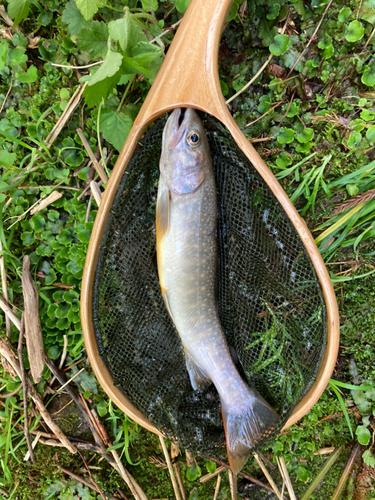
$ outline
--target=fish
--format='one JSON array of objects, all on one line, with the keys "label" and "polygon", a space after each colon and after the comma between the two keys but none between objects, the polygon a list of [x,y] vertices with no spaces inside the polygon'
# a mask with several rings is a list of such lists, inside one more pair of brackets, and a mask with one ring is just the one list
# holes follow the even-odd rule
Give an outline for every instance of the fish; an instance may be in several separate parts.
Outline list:
[{"label": "fish", "polygon": [[246,462],[251,449],[277,426],[278,415],[266,401],[252,388],[247,385],[238,372],[232,358],[220,321],[215,296],[215,289],[217,265],[217,196],[214,173],[208,141],[203,125],[196,111],[192,108],[175,108],[169,117],[163,131],[159,181],[156,208],[156,246],[159,283],[166,308],[179,334],[185,354],[186,366],[193,390],[198,389],[212,382],[216,388],[220,397],[229,463],[233,472],[238,473]]}]

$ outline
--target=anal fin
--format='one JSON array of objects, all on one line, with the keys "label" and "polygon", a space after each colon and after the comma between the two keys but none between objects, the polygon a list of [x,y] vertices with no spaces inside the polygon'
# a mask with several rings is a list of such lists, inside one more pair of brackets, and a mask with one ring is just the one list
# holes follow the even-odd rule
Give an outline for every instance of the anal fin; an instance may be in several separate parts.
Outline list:
[{"label": "anal fin", "polygon": [[186,365],[190,380],[192,386],[194,390],[199,388],[212,382],[210,379],[201,367],[197,364],[192,356],[185,350]]}]

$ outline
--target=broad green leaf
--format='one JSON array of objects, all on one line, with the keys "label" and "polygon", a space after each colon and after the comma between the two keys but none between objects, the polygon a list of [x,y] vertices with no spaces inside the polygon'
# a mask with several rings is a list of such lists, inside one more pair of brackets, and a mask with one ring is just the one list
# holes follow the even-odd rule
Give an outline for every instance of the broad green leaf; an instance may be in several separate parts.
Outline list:
[{"label": "broad green leaf", "polygon": [[78,39],[78,45],[81,50],[88,52],[92,60],[105,56],[108,50],[108,30],[106,24],[102,22],[95,21],[91,23],[90,28],[85,28],[81,30]]},{"label": "broad green leaf", "polygon": [[358,17],[372,24],[375,24],[375,0],[364,0],[361,5],[360,11]]},{"label": "broad green leaf", "polygon": [[300,113],[300,109],[299,102],[298,103],[294,101],[293,101],[288,110],[287,115],[288,118],[291,118],[295,116]]},{"label": "broad green leaf", "polygon": [[104,3],[100,0],[75,0],[78,8],[85,20],[90,20],[93,16],[103,4]]},{"label": "broad green leaf", "polygon": [[361,133],[356,131],[351,132],[351,133],[347,142],[347,147],[350,149],[354,149],[358,148],[362,139]]},{"label": "broad green leaf", "polygon": [[163,56],[163,52],[161,48],[151,44],[147,42],[139,42],[131,51],[132,58],[131,59],[133,64],[137,64],[140,69],[139,72],[144,73],[152,79],[156,76],[161,64]]},{"label": "broad green leaf", "polygon": [[8,151],[4,150],[2,151],[0,151],[0,165],[2,165],[9,166],[7,165],[13,166],[17,158],[17,157],[16,153],[9,153]]},{"label": "broad green leaf", "polygon": [[148,77],[152,77],[149,71],[144,67],[138,63],[137,59],[133,57],[126,57],[126,55],[123,59],[121,68],[123,73],[131,74],[135,74],[139,73],[143,74]]},{"label": "broad green leaf", "polygon": [[210,461],[206,461],[205,465],[208,472],[208,473],[212,474],[215,473],[217,467],[215,462]]},{"label": "broad green leaf", "polygon": [[1,180],[0,181],[0,191],[8,191],[10,188],[9,184],[8,184],[5,182]]},{"label": "broad green leaf", "polygon": [[362,454],[362,458],[365,464],[371,467],[375,467],[375,458],[369,449]]},{"label": "broad green leaf", "polygon": [[282,127],[278,136],[277,137],[277,141],[281,144],[287,144],[291,143],[294,139],[294,130],[289,128]]},{"label": "broad green leaf", "polygon": [[367,109],[363,109],[365,110],[362,110],[360,115],[362,120],[367,121],[372,121],[375,117],[375,113]]},{"label": "broad green leaf", "polygon": [[364,71],[361,78],[361,82],[368,86],[375,86],[375,67],[365,66]]},{"label": "broad green leaf", "polygon": [[290,157],[287,153],[283,152],[282,152],[278,158],[276,160],[276,164],[279,168],[283,169],[290,165],[292,162],[291,158]]},{"label": "broad green leaf", "polygon": [[25,73],[21,73],[17,72],[16,77],[20,83],[34,83],[37,79],[37,68],[33,65],[31,65]]},{"label": "broad green leaf", "polygon": [[20,47],[26,49],[28,44],[28,41],[26,37],[24,36],[22,32],[18,32],[14,34],[12,38],[12,42],[14,47]]},{"label": "broad green leaf", "polygon": [[264,95],[260,97],[259,102],[258,108],[257,108],[259,113],[263,114],[266,112],[270,109],[271,101],[270,97],[268,95]]},{"label": "broad green leaf", "polygon": [[280,12],[280,4],[276,3],[274,3],[274,4],[270,6],[270,10],[266,17],[270,20],[273,20],[277,18]]},{"label": "broad green leaf", "polygon": [[358,442],[362,445],[367,446],[369,443],[371,438],[371,434],[370,432],[365,426],[361,425],[359,426],[357,426],[356,433],[358,440]]},{"label": "broad green leaf", "polygon": [[301,143],[306,143],[311,141],[314,135],[314,133],[313,129],[309,128],[304,128],[302,132],[298,134],[297,133],[296,139]]},{"label": "broad green leaf", "polygon": [[345,22],[351,14],[352,12],[350,8],[348,7],[343,7],[340,11],[338,18],[339,22]]},{"label": "broad green leaf", "polygon": [[300,143],[296,145],[296,151],[299,152],[305,153],[309,151],[310,148],[311,150],[312,144],[311,142],[307,142],[305,143]]},{"label": "broad green leaf", "polygon": [[133,123],[130,117],[121,113],[118,113],[106,108],[104,108],[101,113],[100,118],[100,131],[103,133],[103,137],[115,147],[119,151],[121,151],[123,145],[129,133]]},{"label": "broad green leaf", "polygon": [[14,49],[9,51],[8,56],[9,65],[13,68],[18,67],[19,67],[25,64],[28,58],[26,54],[25,55],[25,50],[20,48],[16,48]]},{"label": "broad green leaf", "polygon": [[358,192],[359,191],[358,186],[357,184],[347,184],[346,187],[347,191],[350,196],[355,196]]},{"label": "broad green leaf", "polygon": [[108,25],[109,34],[112,39],[119,42],[120,46],[124,52],[125,56],[129,56],[132,48],[140,42],[147,42],[147,38],[143,32],[136,19],[127,9],[123,17],[115,21],[111,21]]},{"label": "broad green leaf", "polygon": [[83,95],[85,99],[86,104],[90,107],[98,106],[102,99],[106,99],[115,86],[119,80],[122,73],[120,69],[114,76],[105,78],[97,83],[90,86],[86,86]]},{"label": "broad green leaf", "polygon": [[298,478],[300,481],[305,482],[309,480],[311,480],[312,474],[311,476],[311,472],[304,467],[302,466],[298,466],[296,473]]},{"label": "broad green leaf", "polygon": [[48,349],[48,355],[50,359],[55,360],[59,358],[61,354],[61,350],[59,346],[52,346],[52,347]]},{"label": "broad green leaf", "polygon": [[353,20],[349,25],[346,32],[345,37],[348,42],[355,42],[359,40],[363,37],[364,33],[364,27],[363,27],[362,23],[357,20]]},{"label": "broad green leaf", "polygon": [[224,82],[224,81],[220,80],[220,85],[222,93],[224,97],[228,95],[229,89],[228,85]]},{"label": "broad green leaf", "polygon": [[172,0],[172,2],[176,7],[177,11],[180,13],[184,13],[186,10],[190,2],[190,0]]},{"label": "broad green leaf", "polygon": [[[237,17],[237,13],[241,0],[234,0],[229,11],[228,15],[226,19],[226,24]],[[175,3],[176,3],[177,11],[178,9],[180,13],[181,11],[177,6],[177,4],[181,3],[183,8],[183,3],[181,0],[176,2],[172,0],[174,4]],[[186,9],[183,11],[184,12]]]},{"label": "broad green leaf", "polygon": [[99,67],[97,71],[91,79],[88,84],[88,86],[92,86],[96,83],[105,79],[106,78],[114,76],[120,68],[123,57],[119,52],[115,52],[109,49],[103,63]]},{"label": "broad green leaf", "polygon": [[13,29],[23,20],[27,18],[29,12],[30,4],[29,0],[8,0],[8,5],[7,12],[10,18],[14,20]]},{"label": "broad green leaf", "polygon": [[195,466],[189,467],[187,469],[186,474],[186,478],[190,481],[194,481],[199,477],[201,476],[201,470],[199,466],[197,465],[193,465]]},{"label": "broad green leaf", "polygon": [[141,0],[143,10],[147,11],[145,12],[149,12],[156,11],[158,8],[158,1],[156,0]]},{"label": "broad green leaf", "polygon": [[76,3],[72,0],[70,0],[66,5],[62,13],[62,22],[68,25],[68,31],[70,35],[77,35],[82,29],[90,27],[91,23],[85,20],[85,19],[81,13],[78,9]]},{"label": "broad green leaf", "polygon": [[374,125],[368,129],[366,133],[366,137],[369,142],[374,143],[375,141],[375,125]]},{"label": "broad green leaf", "polygon": [[97,404],[96,408],[98,415],[101,417],[105,416],[107,413],[107,404],[105,400],[103,399]]},{"label": "broad green leaf", "polygon": [[270,53],[276,56],[279,56],[283,54],[289,49],[290,43],[289,38],[287,35],[283,34],[279,34],[275,36],[273,41],[269,47]]}]

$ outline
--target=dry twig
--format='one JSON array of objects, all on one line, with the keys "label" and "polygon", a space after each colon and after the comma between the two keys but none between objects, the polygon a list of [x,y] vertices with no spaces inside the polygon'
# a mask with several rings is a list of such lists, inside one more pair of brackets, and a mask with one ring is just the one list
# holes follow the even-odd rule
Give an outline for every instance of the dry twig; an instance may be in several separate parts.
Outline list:
[{"label": "dry twig", "polygon": [[103,500],[107,500],[106,499],[100,489],[99,491],[97,484],[96,487],[94,484],[87,481],[79,476],[64,468],[60,466],[57,466],[60,471],[69,476],[77,480],[77,481],[100,494],[100,492],[102,493],[101,497],[105,499]]},{"label": "dry twig", "polygon": [[169,454],[163,437],[159,435],[160,442],[162,447],[163,451],[166,461],[171,479],[172,484],[176,499],[177,500],[181,500],[181,498],[179,490],[173,470]]},{"label": "dry twig", "polygon": [[354,465],[356,459],[361,450],[361,446],[357,441],[352,449],[344,470],[341,476],[331,500],[338,500],[343,489],[347,479]]},{"label": "dry twig", "polygon": [[229,469],[227,470],[228,474],[230,487],[231,493],[231,499],[233,500],[237,500],[237,476],[233,473],[231,469]]},{"label": "dry twig", "polygon": [[94,198],[99,208],[101,201],[101,196],[102,194],[99,185],[94,180],[90,182],[90,187],[92,195]]},{"label": "dry twig", "polygon": [[257,453],[253,453],[254,457],[268,481],[279,500],[281,500],[283,497],[277,487],[273,479],[266,468],[262,460],[258,454]]},{"label": "dry twig", "polygon": [[200,478],[200,483],[204,483],[210,480],[218,475],[222,472],[226,470],[226,467],[224,466],[219,466],[214,473],[210,474],[208,474]]},{"label": "dry twig", "polygon": [[77,132],[80,138],[85,149],[88,154],[97,173],[104,184],[108,183],[108,177],[102,166],[98,161],[95,156],[92,150],[81,129],[77,129]]},{"label": "dry twig", "polygon": [[178,457],[180,453],[180,449],[178,445],[172,442],[171,443],[171,456],[172,464],[176,474],[178,484],[183,500],[186,500],[186,494],[183,483],[180,468],[179,469]]},{"label": "dry twig", "polygon": [[90,477],[92,483],[96,489],[97,492],[99,493],[103,500],[106,500],[106,498],[103,492],[99,486],[96,482],[86,461],[82,453],[78,452]]},{"label": "dry twig", "polygon": [[295,495],[291,481],[283,456],[280,457],[280,458],[276,456],[276,460],[282,477],[285,484],[286,484],[289,494],[291,500],[297,500]]},{"label": "dry twig", "polygon": [[[67,449],[73,453],[77,452],[76,449],[69,441],[58,426],[53,420],[49,414],[42,401],[28,377],[25,377],[25,380],[29,394],[45,422],[58,439],[64,444]],[[6,359],[21,380],[22,376],[20,366],[13,351],[5,339],[0,337],[0,354]]]},{"label": "dry twig", "polygon": [[40,203],[31,210],[30,213],[32,215],[42,210],[59,199],[63,196],[60,192],[56,191],[52,191],[48,197],[44,199],[39,199]]},{"label": "dry twig", "polygon": [[213,500],[217,500],[220,488],[221,479],[221,475],[219,473],[217,480],[215,490],[214,496]]},{"label": "dry twig", "polygon": [[[2,290],[3,296],[6,302],[10,301],[9,300],[8,292],[7,287],[6,271],[5,268],[4,257],[2,253],[3,251],[3,247],[2,242],[0,237],[0,250],[1,254],[0,259],[0,267],[2,286]],[[11,330],[11,322],[8,316],[7,315],[5,316],[6,322],[6,336],[8,340],[10,340]]]},{"label": "dry twig", "polygon": [[[273,493],[274,493],[274,491],[271,487],[255,478],[255,477],[243,472],[244,471],[241,471],[237,474],[246,479],[247,479],[253,483]],[[201,457],[212,461],[221,466],[223,466],[227,469],[230,469],[230,465],[222,461],[212,457],[210,457],[200,454]],[[285,497],[283,497],[283,500],[289,500]]]},{"label": "dry twig", "polygon": [[23,396],[24,418],[24,431],[28,449],[29,455],[32,462],[35,462],[35,457],[31,443],[29,431],[28,419],[27,396],[27,387],[26,378],[23,360],[23,342],[25,327],[25,313],[23,313],[21,320],[21,326],[19,335],[18,350],[18,358],[20,367],[22,384],[23,388]]},{"label": "dry twig", "polygon": [[251,122],[250,122],[245,126],[246,128],[252,125],[263,118],[269,113],[279,106],[285,102],[283,101],[281,101],[272,107],[262,115],[256,119]]},{"label": "dry twig", "polygon": [[23,261],[22,280],[22,287],[24,300],[25,332],[28,357],[32,376],[35,383],[37,383],[41,380],[44,367],[44,350],[42,332],[38,309],[38,303],[39,295],[30,272],[30,257],[26,254]]}]

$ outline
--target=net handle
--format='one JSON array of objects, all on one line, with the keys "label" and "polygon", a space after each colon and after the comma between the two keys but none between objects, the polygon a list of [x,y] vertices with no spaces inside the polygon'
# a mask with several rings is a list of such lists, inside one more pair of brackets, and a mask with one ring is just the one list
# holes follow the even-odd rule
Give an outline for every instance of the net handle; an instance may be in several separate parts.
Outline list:
[{"label": "net handle", "polygon": [[330,278],[310,231],[269,169],[235,123],[226,105],[221,91],[218,70],[218,52],[221,34],[232,0],[192,0],[151,89],[142,107],[117,161],[108,183],[97,214],[89,245],[83,277],[81,299],[81,312],[83,333],[88,356],[98,381],[114,403],[132,418],[151,431],[160,434],[157,430],[134,406],[114,384],[111,376],[99,355],[92,319],[92,290],[100,246],[110,210],[120,181],[128,163],[137,145],[148,125],[165,113],[177,107],[192,107],[212,115],[226,126],[234,140],[262,177],[281,204],[302,240],[312,261],[321,284],[327,308],[327,344],[316,380],[313,385],[296,408],[285,427],[290,426],[302,417],[312,407],[322,394],[332,373],[337,357],[339,342],[339,321],[337,304]]}]

